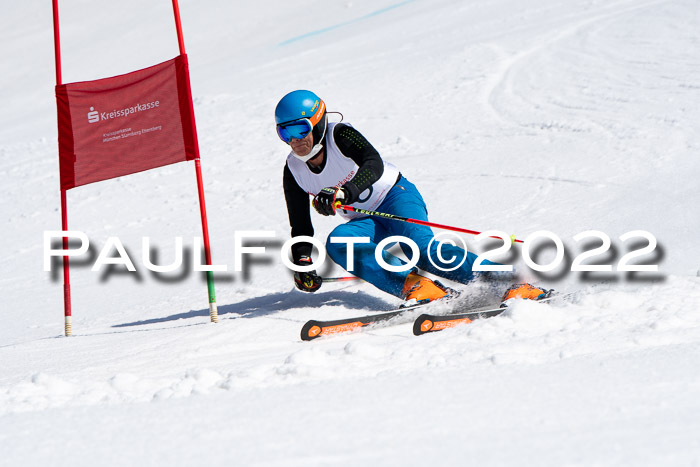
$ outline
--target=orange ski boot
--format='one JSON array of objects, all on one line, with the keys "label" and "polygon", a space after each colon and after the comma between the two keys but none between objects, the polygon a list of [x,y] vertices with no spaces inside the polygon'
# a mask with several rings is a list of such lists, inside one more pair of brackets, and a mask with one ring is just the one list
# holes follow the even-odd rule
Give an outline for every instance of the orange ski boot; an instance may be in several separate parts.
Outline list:
[{"label": "orange ski boot", "polygon": [[411,272],[406,278],[402,292],[405,302],[402,307],[409,306],[420,303],[425,303],[456,295],[456,291],[444,286],[438,282]]},{"label": "orange ski boot", "polygon": [[501,307],[507,307],[510,302],[515,299],[519,299],[540,300],[549,297],[554,292],[553,289],[548,290],[536,287],[528,283],[524,283],[522,284],[515,284],[508,289],[504,294],[502,298]]}]

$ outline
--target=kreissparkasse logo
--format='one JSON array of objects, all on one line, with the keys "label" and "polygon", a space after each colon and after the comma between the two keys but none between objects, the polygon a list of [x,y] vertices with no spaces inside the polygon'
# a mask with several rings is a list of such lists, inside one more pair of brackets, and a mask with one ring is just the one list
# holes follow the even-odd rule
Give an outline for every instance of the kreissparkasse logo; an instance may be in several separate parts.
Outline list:
[{"label": "kreissparkasse logo", "polygon": [[92,106],[87,114],[88,122],[91,123],[96,123],[102,121],[128,117],[141,112],[159,108],[160,104],[160,100],[156,100],[146,103],[136,103],[131,106],[104,112],[99,112]]},{"label": "kreissparkasse logo", "polygon": [[94,123],[99,122],[100,118],[99,113],[98,111],[95,111],[94,107],[90,107],[90,111],[87,114],[88,122],[90,123]]}]

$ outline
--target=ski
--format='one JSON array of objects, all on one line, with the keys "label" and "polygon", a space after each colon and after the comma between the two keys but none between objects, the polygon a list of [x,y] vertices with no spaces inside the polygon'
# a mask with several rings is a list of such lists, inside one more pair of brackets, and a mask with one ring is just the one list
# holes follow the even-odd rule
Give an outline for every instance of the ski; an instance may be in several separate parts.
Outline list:
[{"label": "ski", "polygon": [[434,332],[470,323],[476,319],[487,318],[499,315],[505,311],[508,307],[498,307],[500,308],[453,313],[445,315],[422,314],[414,321],[413,332],[416,336],[430,332]]},{"label": "ski", "polygon": [[[509,307],[497,307],[499,308],[476,310],[472,310],[464,312],[459,311],[442,315],[422,313],[414,322],[413,332],[416,336],[455,327],[463,324],[467,324],[477,319],[490,318],[498,315],[504,312]],[[568,293],[563,295],[557,294],[536,301],[539,302],[547,302],[556,299],[560,299],[568,297],[573,294]]]},{"label": "ski", "polygon": [[428,303],[420,303],[381,313],[349,318],[325,321],[311,320],[306,323],[302,328],[301,333],[301,339],[305,341],[309,341],[322,336],[334,335],[351,332],[372,325],[385,322],[401,316],[422,306],[428,305]]}]

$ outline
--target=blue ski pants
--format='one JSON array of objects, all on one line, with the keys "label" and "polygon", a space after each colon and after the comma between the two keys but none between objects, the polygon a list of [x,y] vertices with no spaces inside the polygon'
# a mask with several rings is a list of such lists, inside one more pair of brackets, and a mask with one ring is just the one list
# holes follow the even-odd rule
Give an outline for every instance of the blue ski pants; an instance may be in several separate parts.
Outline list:
[{"label": "blue ski pants", "polygon": [[[380,217],[368,216],[351,220],[335,228],[328,237],[325,250],[335,263],[382,290],[396,296],[401,297],[405,279],[415,268],[399,272],[392,272],[384,269],[375,258],[375,249],[382,240],[392,236],[400,236],[409,238],[415,242],[420,252],[417,268],[447,279],[466,284],[476,278],[472,268],[477,255],[444,242],[438,255],[438,240],[431,242],[434,236],[433,230],[426,226]],[[389,192],[376,211],[414,219],[428,221],[428,215],[425,203],[417,188],[402,175],[399,180]],[[351,272],[347,263],[348,243],[334,243],[330,240],[336,237],[369,237],[369,243],[353,243],[354,268]],[[381,251],[381,256],[386,263],[393,266],[406,265],[405,261],[389,253],[386,248]],[[398,242],[407,259],[414,256],[411,247],[406,243]],[[466,258],[459,268],[452,270],[464,257],[466,253]],[[485,260],[482,264],[497,264]]]}]

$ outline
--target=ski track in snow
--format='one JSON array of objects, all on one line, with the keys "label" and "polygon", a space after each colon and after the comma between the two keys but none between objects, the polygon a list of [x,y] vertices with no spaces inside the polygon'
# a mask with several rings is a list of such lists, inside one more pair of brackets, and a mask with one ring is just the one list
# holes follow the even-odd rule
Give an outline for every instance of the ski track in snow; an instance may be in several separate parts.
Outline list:
[{"label": "ski track in snow", "polygon": [[[3,323],[0,335],[0,450],[7,465],[361,465],[700,465],[700,358],[700,264],[697,244],[700,119],[700,17],[695,1],[407,1],[304,2],[300,5],[181,2],[199,135],[214,263],[233,267],[235,230],[273,230],[277,237],[263,243],[269,256],[256,256],[242,273],[218,274],[216,283],[221,323],[209,324],[204,281],[193,273],[154,276],[141,265],[141,238],[149,235],[162,265],[174,260],[173,236],[182,236],[190,258],[194,236],[201,236],[193,166],[179,164],[68,191],[70,228],[87,232],[92,245],[88,258],[71,262],[74,338],[62,338],[62,289],[59,269],[43,272],[43,232],[60,228],[50,8],[34,0],[8,6],[0,28],[2,62],[10,64],[0,89],[4,109],[0,116],[0,206],[7,248],[0,259]],[[408,323],[302,343],[298,334],[306,320],[341,318],[394,308],[398,302],[365,284],[329,284],[312,296],[292,290],[292,277],[277,258],[289,231],[281,184],[284,150],[270,125],[276,99],[293,88],[312,88],[356,127],[423,192],[433,221],[480,230],[496,229],[522,236],[543,228],[561,236],[573,256],[579,251],[571,237],[584,230],[599,229],[613,238],[613,251],[600,260],[613,265],[631,248],[617,239],[628,230],[647,229],[659,239],[658,251],[644,259],[660,262],[660,274],[556,274],[531,277],[562,291],[580,290],[568,304],[519,303],[502,316],[415,338]],[[177,54],[169,4],[126,1],[114,12],[100,2],[61,2],[65,80],[75,82],[152,65]],[[139,273],[89,271],[100,249],[112,235],[122,240]],[[495,295],[476,284],[464,290],[466,297],[488,304]],[[317,238],[325,238],[338,220],[314,217]],[[321,272],[327,276],[346,274],[328,263]],[[470,250],[482,247],[467,237]]]}]

